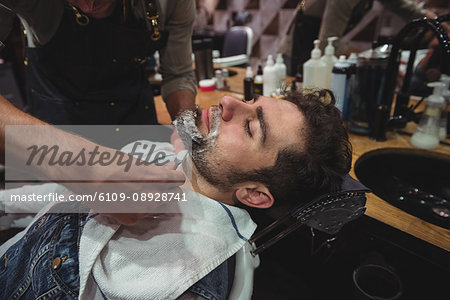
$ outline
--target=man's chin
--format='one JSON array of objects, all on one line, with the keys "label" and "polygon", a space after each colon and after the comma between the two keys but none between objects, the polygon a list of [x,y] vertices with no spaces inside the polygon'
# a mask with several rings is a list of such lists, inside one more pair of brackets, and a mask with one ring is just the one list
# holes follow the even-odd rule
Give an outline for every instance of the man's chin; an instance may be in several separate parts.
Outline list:
[{"label": "man's chin", "polygon": [[173,124],[175,125],[178,134],[183,143],[188,151],[192,153],[192,148],[193,144],[203,144],[205,139],[203,134],[200,130],[198,126],[199,120],[198,116],[202,114],[197,107],[197,111],[190,110],[186,110],[181,113],[179,117],[175,120]]}]

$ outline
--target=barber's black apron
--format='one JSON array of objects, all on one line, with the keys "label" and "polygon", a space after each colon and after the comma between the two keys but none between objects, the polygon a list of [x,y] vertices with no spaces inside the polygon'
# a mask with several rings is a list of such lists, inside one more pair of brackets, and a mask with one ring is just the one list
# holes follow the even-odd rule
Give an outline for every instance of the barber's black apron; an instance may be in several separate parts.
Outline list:
[{"label": "barber's black apron", "polygon": [[67,5],[58,30],[50,42],[43,46],[26,49],[27,68],[27,103],[31,114],[52,124],[102,124],[106,125],[127,124],[157,124],[152,90],[144,71],[144,62],[158,49],[162,48],[167,43],[167,34],[163,32],[161,38],[155,41],[151,39],[152,33],[146,26],[145,21],[132,20],[122,24],[119,11],[106,19],[96,19],[89,17],[88,25],[79,25],[72,6]]}]

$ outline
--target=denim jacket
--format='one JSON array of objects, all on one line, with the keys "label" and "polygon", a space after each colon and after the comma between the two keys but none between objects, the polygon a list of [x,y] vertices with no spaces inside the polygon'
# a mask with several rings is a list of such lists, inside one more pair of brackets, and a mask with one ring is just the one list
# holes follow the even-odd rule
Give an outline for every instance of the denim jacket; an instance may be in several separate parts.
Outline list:
[{"label": "denim jacket", "polygon": [[[80,237],[84,224],[90,220],[86,214],[77,214],[47,213],[34,222],[23,237],[6,251],[0,258],[0,299],[77,299],[79,291],[79,263],[78,254]],[[232,271],[229,270],[233,260],[223,263],[191,287],[180,299],[206,299],[213,300],[226,299],[231,285]]]}]

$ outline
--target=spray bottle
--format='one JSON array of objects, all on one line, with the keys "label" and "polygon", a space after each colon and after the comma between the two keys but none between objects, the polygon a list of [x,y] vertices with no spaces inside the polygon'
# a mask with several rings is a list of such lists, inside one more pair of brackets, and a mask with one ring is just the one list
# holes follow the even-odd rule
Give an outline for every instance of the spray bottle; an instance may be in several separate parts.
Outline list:
[{"label": "spray bottle", "polygon": [[325,88],[330,88],[330,84],[331,74],[333,68],[335,64],[338,60],[336,56],[334,55],[335,53],[335,49],[333,45],[333,41],[337,40],[337,37],[330,37],[326,40],[328,40],[328,44],[325,49],[325,52],[321,59],[325,64],[326,65],[326,69],[325,74],[326,74],[325,81]]},{"label": "spray bottle", "polygon": [[311,52],[311,57],[308,61],[304,63],[303,68],[303,89],[318,88],[325,88],[325,76],[326,66],[324,62],[320,60],[321,54],[321,50],[319,49],[319,45],[320,41],[315,39],[314,43],[315,47]]},{"label": "spray bottle", "polygon": [[411,139],[411,143],[415,146],[422,149],[431,150],[436,148],[439,144],[439,124],[444,102],[445,100],[442,95],[445,88],[445,84],[441,82],[434,82],[427,85],[434,88],[433,94],[428,97],[427,101],[427,105],[424,113],[417,128],[416,132],[412,135]]},{"label": "spray bottle", "polygon": [[277,85],[277,73],[275,68],[273,59],[272,55],[269,54],[267,60],[265,68],[264,66],[263,75],[263,95],[267,97],[271,97],[271,94],[276,91]]}]

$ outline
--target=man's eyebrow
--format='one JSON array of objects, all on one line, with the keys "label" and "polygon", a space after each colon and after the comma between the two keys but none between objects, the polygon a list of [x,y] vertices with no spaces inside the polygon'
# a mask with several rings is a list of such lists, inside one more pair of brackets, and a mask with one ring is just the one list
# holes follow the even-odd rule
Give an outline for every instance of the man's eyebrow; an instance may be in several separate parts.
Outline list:
[{"label": "man's eyebrow", "polygon": [[261,106],[258,106],[256,110],[257,114],[257,118],[258,118],[261,130],[261,144],[264,145],[267,135],[267,128],[264,117],[263,110]]}]

